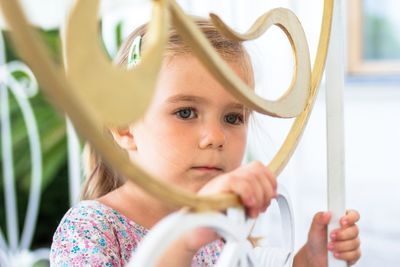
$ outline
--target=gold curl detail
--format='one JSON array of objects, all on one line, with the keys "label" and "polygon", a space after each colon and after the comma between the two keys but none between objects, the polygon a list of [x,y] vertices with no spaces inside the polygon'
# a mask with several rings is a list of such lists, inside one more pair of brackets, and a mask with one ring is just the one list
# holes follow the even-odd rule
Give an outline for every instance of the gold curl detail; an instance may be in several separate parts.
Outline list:
[{"label": "gold curl detail", "polygon": [[[66,74],[72,90],[85,102],[89,104],[94,111],[92,116],[97,118],[99,125],[116,126],[125,126],[135,121],[143,114],[151,100],[161,66],[169,25],[169,14],[167,8],[167,1],[158,1],[154,3],[152,18],[149,27],[149,37],[140,63],[133,71],[125,68],[117,68],[106,56],[103,49],[100,45],[97,13],[92,11],[99,10],[99,0],[85,0],[76,2],[69,15],[65,29],[65,35],[63,39],[64,55],[64,61],[66,65]],[[137,100],[133,105],[131,100]]]}]

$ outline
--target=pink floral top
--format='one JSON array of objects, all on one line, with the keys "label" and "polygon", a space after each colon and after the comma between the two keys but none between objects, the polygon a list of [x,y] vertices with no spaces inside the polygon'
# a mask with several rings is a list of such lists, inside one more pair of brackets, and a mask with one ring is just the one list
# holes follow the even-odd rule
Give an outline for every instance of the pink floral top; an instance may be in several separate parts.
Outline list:
[{"label": "pink floral top", "polygon": [[[130,220],[117,211],[97,201],[82,201],[70,209],[63,218],[54,235],[50,255],[50,260],[51,266],[91,266],[95,267],[106,266],[123,266],[127,264],[132,254],[136,249],[139,243],[144,237],[147,234],[148,230]],[[192,266],[214,266],[218,258],[223,246],[223,242],[217,241],[206,246],[199,250],[193,259]]]}]

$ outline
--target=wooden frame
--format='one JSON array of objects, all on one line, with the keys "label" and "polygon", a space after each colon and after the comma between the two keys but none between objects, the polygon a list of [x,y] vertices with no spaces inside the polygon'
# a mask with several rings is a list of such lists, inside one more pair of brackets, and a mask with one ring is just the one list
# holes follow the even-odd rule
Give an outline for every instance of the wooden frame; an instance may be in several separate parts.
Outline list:
[{"label": "wooden frame", "polygon": [[400,75],[400,60],[366,60],[363,56],[364,47],[363,40],[363,0],[351,0],[347,1],[347,5],[348,49],[348,73],[351,75]]}]

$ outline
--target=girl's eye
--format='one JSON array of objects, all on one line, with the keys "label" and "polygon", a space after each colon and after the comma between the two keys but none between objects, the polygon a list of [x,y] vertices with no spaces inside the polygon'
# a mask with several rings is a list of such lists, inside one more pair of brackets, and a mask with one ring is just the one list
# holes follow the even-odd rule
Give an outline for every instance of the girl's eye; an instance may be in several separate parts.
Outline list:
[{"label": "girl's eye", "polygon": [[193,108],[184,108],[182,109],[181,109],[174,113],[180,118],[183,119],[191,119],[195,117],[196,116],[195,112]]},{"label": "girl's eye", "polygon": [[225,122],[228,122],[226,123],[237,125],[243,123],[243,116],[242,114],[238,114],[232,113],[233,114],[229,114],[225,116]]}]

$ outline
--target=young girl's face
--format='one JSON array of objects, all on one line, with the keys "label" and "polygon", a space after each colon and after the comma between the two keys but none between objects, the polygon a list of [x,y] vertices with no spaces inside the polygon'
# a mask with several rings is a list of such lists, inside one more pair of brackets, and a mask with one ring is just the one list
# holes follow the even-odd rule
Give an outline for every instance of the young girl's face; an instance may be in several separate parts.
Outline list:
[{"label": "young girl's face", "polygon": [[[194,192],[198,191],[202,186],[215,176],[231,171],[238,167],[241,163],[246,143],[248,114],[243,105],[234,98],[215,80],[195,57],[188,55],[183,56],[177,56],[170,60],[165,60],[159,77],[159,81],[152,102],[142,120],[134,125],[125,133],[125,137],[130,139],[130,146],[125,147],[134,161],[138,163],[148,172],[158,178]],[[252,77],[244,70],[243,66],[237,63],[230,63],[231,68],[245,81],[251,86]]]}]

